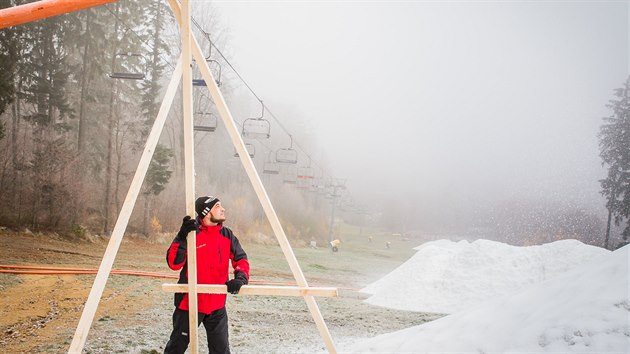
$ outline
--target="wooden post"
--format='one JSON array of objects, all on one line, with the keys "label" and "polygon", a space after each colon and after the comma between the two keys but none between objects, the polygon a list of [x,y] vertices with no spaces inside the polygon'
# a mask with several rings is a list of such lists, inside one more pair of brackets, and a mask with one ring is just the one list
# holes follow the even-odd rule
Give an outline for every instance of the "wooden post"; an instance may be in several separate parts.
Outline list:
[{"label": "wooden post", "polygon": [[11,7],[0,10],[0,29],[59,15],[109,3],[117,1],[118,0],[42,0]]},{"label": "wooden post", "polygon": [[111,235],[109,242],[82,313],[81,317],[68,352],[74,354],[78,354],[82,351],[97,308],[105,286],[113,265],[114,260],[121,243],[122,239],[138,195],[160,136],[178,86],[182,69],[182,58],[178,62],[166,91],[163,101],[146,143],[145,147],[116,223]]},{"label": "wooden post", "polygon": [[[242,139],[225,101],[216,83],[195,37],[191,35],[192,47],[192,52],[209,90],[213,100],[231,138],[233,144],[236,149],[245,170],[270,223],[292,272],[297,284],[302,287],[309,287],[306,279],[297,261],[276,213],[274,209]],[[337,353],[333,340],[313,296],[308,296],[303,297],[330,354]],[[168,0],[176,19],[181,23],[186,21],[186,13],[180,9],[177,0]]]},{"label": "wooden post", "polygon": [[[181,6],[180,29],[182,48],[183,71],[182,76],[184,148],[185,158],[186,214],[196,218],[194,205],[195,199],[194,150],[193,111],[192,80],[191,32],[190,25],[190,4],[189,0],[182,0]],[[187,265],[189,289],[188,291],[189,309],[189,328],[190,350],[190,354],[198,354],[198,318],[197,273],[196,240],[194,233],[189,233],[187,240]]]}]

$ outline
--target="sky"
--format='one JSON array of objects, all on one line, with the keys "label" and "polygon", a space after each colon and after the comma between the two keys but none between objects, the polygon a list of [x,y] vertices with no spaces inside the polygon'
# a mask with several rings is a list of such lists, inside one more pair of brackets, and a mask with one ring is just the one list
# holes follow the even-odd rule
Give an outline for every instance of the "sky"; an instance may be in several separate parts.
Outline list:
[{"label": "sky", "polygon": [[[369,338],[335,338],[340,344],[337,349],[341,353],[600,353],[630,353],[630,287],[629,283],[630,245],[611,252],[572,240],[564,240],[538,246],[516,247],[487,240],[453,242],[439,239],[417,247],[418,252],[406,262],[387,275],[363,289],[373,294],[367,301],[372,304],[397,309],[420,311],[443,309],[448,315],[439,319],[395,332]],[[394,284],[403,296],[396,299],[389,297],[372,298],[393,292],[382,285]],[[410,273],[413,268],[423,276],[400,281],[400,272]],[[443,285],[455,280],[462,291]],[[442,267],[446,261],[451,267]],[[506,284],[511,284],[512,288],[508,291]]]},{"label": "sky", "polygon": [[[479,1],[339,1],[196,1],[215,8],[232,65],[314,160],[323,163],[333,177],[345,179],[349,190],[358,202],[368,204],[379,198],[411,198],[439,208],[458,207],[467,208],[519,198],[564,201],[595,210],[603,208],[598,181],[604,174],[598,154],[597,133],[615,88],[620,87],[628,75],[628,5],[621,1]],[[259,113],[257,102],[244,87],[236,88],[233,110],[254,115]],[[272,125],[272,135],[287,140]]]}]

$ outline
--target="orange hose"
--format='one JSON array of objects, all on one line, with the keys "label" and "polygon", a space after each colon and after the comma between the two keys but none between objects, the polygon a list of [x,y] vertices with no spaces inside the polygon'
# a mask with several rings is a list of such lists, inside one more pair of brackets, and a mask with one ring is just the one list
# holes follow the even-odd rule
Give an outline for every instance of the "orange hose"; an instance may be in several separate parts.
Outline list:
[{"label": "orange hose", "polygon": [[[54,267],[32,266],[6,265],[0,265],[0,273],[23,274],[37,274],[41,275],[64,274],[96,274],[98,270],[93,268]],[[128,270],[112,270],[111,273],[116,274],[140,276],[177,279],[179,277],[177,274],[173,274]],[[250,284],[283,285],[296,285],[296,282],[285,282],[258,280],[249,280]]]}]

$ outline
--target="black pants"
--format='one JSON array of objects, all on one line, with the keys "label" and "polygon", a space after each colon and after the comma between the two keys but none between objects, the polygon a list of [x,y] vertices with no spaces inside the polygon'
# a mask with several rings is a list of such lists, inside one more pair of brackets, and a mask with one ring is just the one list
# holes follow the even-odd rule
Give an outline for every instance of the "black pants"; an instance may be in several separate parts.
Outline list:
[{"label": "black pants", "polygon": [[[208,314],[198,313],[198,325],[203,323],[207,334],[208,346],[210,354],[230,354],[228,336],[228,319],[225,307]],[[173,314],[173,330],[164,352],[166,354],[183,354],[187,349],[189,342],[189,326],[188,311],[181,310],[176,308]]]}]

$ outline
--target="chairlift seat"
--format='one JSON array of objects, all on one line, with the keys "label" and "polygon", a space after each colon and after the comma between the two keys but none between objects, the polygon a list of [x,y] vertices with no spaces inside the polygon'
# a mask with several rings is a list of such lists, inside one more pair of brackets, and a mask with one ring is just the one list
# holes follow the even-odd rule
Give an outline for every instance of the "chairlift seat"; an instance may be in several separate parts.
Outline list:
[{"label": "chairlift seat", "polygon": [[284,180],[282,181],[286,184],[296,184],[297,182],[297,180],[293,179],[295,177],[291,177],[285,176]]},{"label": "chairlift seat", "polygon": [[243,123],[242,136],[248,138],[259,138],[266,139],[270,138],[270,124],[267,120],[260,118],[247,118]]},{"label": "chairlift seat", "polygon": [[[245,143],[245,146],[247,150],[250,157],[251,158],[253,158],[255,155],[255,146],[249,143]],[[239,156],[238,152],[235,152],[234,157],[239,157]]]},{"label": "chairlift seat", "polygon": [[287,184],[296,184],[297,182],[297,171],[294,166],[289,166],[285,171],[283,178],[283,182]]},{"label": "chairlift seat", "polygon": [[279,164],[278,166],[277,164],[270,162],[266,162],[263,167],[263,173],[265,174],[269,174],[278,175],[280,172]]},{"label": "chairlift seat", "polygon": [[280,163],[291,164],[296,164],[297,162],[297,151],[293,149],[289,148],[287,149],[283,148],[276,150],[276,162]]},{"label": "chairlift seat", "polygon": [[196,131],[209,132],[215,132],[217,125],[217,118],[213,114],[204,112],[197,112],[194,114],[196,118],[198,117],[196,124],[195,123],[192,129]]},{"label": "chairlift seat", "polygon": [[205,81],[206,80],[200,79],[193,79],[192,81],[192,85],[195,86],[201,86],[206,87],[207,85]]},{"label": "chairlift seat", "polygon": [[196,131],[209,132],[214,132],[216,129],[216,127],[208,126],[204,126],[196,125],[192,128]]},{"label": "chairlift seat", "polygon": [[305,180],[309,180],[314,179],[314,175],[313,170],[311,167],[300,167],[298,170],[297,178],[300,179]]},{"label": "chairlift seat", "polygon": [[146,76],[146,68],[147,66],[145,58],[140,54],[136,53],[119,53],[114,56],[114,64],[111,72],[108,76],[114,79],[143,80]]},{"label": "chairlift seat", "polygon": [[147,76],[143,73],[123,72],[114,72],[114,73],[108,75],[110,78],[117,79],[141,80],[142,80]]},{"label": "chairlift seat", "polygon": [[302,190],[306,190],[310,188],[311,186],[310,180],[306,179],[302,179],[298,176],[297,175],[298,180],[297,181],[297,188]]}]

